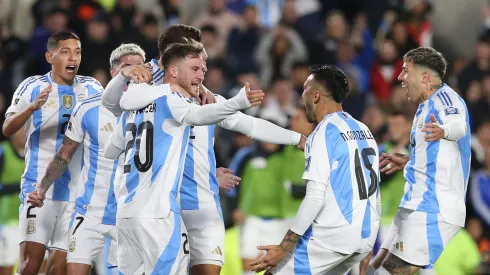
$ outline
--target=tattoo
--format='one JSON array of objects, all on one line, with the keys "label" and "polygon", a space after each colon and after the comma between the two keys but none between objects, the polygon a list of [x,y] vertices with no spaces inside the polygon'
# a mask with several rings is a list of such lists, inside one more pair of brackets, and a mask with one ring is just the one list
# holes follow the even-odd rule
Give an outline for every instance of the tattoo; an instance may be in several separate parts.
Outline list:
[{"label": "tattoo", "polygon": [[403,260],[392,254],[388,254],[387,258],[385,260],[382,265],[390,274],[395,275],[410,275],[411,265]]},{"label": "tattoo", "polygon": [[74,153],[78,147],[80,143],[74,141],[66,137],[65,137],[61,146],[54,158],[49,164],[46,170],[45,175],[41,181],[40,186],[44,188],[47,191],[50,187],[63,173],[66,169]]},{"label": "tattoo", "polygon": [[396,156],[404,159],[408,162],[410,160],[409,156],[399,153],[395,153]]},{"label": "tattoo", "polygon": [[279,244],[280,248],[285,252],[288,252],[294,249],[295,248],[297,243],[301,237],[301,236],[297,234],[290,230],[289,229],[280,245]]},{"label": "tattoo", "polygon": [[424,101],[428,99],[427,93],[425,92],[423,92],[420,97],[419,102],[419,104],[424,102]]}]

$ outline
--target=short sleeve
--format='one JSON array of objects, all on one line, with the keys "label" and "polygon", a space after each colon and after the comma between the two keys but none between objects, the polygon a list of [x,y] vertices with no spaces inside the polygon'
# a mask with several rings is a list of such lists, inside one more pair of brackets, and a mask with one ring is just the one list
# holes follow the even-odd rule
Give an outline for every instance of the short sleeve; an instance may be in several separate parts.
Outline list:
[{"label": "short sleeve", "polygon": [[461,120],[465,125],[466,117],[466,107],[464,103],[457,96],[444,92],[439,92],[436,96],[435,108],[437,112],[442,124],[446,124],[450,121],[457,120]]},{"label": "short sleeve", "polygon": [[69,120],[67,128],[65,132],[65,136],[76,142],[81,143],[83,140],[85,132],[85,130],[83,126],[83,121],[82,123],[84,113],[82,109],[80,109],[80,105],[77,105],[74,110]]},{"label": "short sleeve", "polygon": [[172,92],[171,94],[167,95],[167,101],[168,107],[172,116],[176,122],[180,124],[184,124],[184,121],[185,117],[190,110],[194,108],[200,107],[196,104],[192,103],[191,102],[188,98],[181,94],[177,92]]},{"label": "short sleeve", "polygon": [[119,121],[115,130],[111,135],[109,139],[112,144],[119,149],[124,150],[125,148],[125,142],[124,131],[125,126],[123,123],[123,119],[119,119]]},{"label": "short sleeve", "polygon": [[303,179],[322,183],[328,186],[330,171],[331,171],[330,166],[328,154],[326,145],[326,141],[324,133],[321,133],[321,129],[317,132],[312,134],[308,139],[306,144],[305,153],[305,169],[303,175]]},{"label": "short sleeve", "polygon": [[[36,79],[32,78],[28,78],[22,82],[18,87],[13,96],[11,104],[7,109],[6,114],[11,113],[16,113],[21,112],[27,109],[31,103],[31,95],[37,90],[41,91],[41,87]],[[46,86],[47,88],[47,83]]]}]

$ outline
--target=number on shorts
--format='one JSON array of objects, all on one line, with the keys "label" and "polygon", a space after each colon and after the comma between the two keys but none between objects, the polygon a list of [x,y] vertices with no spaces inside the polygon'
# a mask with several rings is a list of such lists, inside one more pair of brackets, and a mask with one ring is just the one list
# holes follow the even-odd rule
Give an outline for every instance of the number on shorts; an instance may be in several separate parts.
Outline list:
[{"label": "number on shorts", "polygon": [[185,248],[188,246],[188,238],[186,233],[182,233],[182,237],[185,238],[185,239],[183,243],[183,248],[184,254],[188,254],[190,253],[188,249],[189,248]]},{"label": "number on shorts", "polygon": [[76,231],[82,223],[84,221],[84,217],[79,216],[75,218],[77,219],[75,220],[78,220],[78,222],[72,234],[73,235],[74,235]]},{"label": "number on shorts", "polygon": [[27,218],[36,218],[36,215],[35,214],[31,214],[31,210],[36,207],[32,206],[29,206],[27,210],[26,217]]},{"label": "number on shorts", "polygon": [[376,193],[378,180],[377,173],[375,172],[369,159],[369,156],[376,156],[376,152],[372,147],[362,149],[361,153],[364,165],[365,168],[369,170],[370,174],[371,183],[367,192],[366,189],[366,184],[364,180],[363,172],[363,168],[361,165],[361,163],[358,149],[356,149],[355,154],[355,171],[356,177],[359,193],[359,199],[362,200],[368,199],[371,196]]}]

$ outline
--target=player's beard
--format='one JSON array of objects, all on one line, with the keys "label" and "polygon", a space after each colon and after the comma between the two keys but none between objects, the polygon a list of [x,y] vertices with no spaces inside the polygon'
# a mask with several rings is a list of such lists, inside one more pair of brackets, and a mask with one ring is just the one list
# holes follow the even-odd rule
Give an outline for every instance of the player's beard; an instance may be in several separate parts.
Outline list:
[{"label": "player's beard", "polygon": [[306,100],[305,100],[306,118],[309,123],[315,123],[317,122],[313,109],[313,104],[310,102]]}]

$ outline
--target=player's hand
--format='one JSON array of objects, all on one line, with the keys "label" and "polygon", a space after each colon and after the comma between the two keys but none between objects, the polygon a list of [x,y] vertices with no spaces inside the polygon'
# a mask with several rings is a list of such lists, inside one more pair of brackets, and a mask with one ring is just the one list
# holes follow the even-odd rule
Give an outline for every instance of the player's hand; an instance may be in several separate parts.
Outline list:
[{"label": "player's hand", "polygon": [[429,142],[433,141],[437,141],[443,138],[445,133],[443,128],[441,124],[440,125],[433,113],[430,116],[431,123],[426,123],[421,131],[426,133],[425,137],[424,135],[424,140]]},{"label": "player's hand", "polygon": [[241,178],[234,175],[234,171],[230,169],[221,167],[216,169],[216,175],[218,180],[219,186],[219,187],[229,191],[239,184]]},{"label": "player's hand", "polygon": [[149,84],[152,80],[152,75],[151,71],[147,68],[147,65],[133,65],[126,67],[121,70],[121,74],[127,79],[129,79],[133,80],[135,84],[142,83],[147,83]]},{"label": "player's hand", "polygon": [[195,99],[202,105],[216,103],[216,99],[213,93],[203,85],[201,84],[199,88],[199,96]]},{"label": "player's hand", "polygon": [[245,84],[245,89],[248,101],[250,102],[252,106],[257,106],[261,104],[263,100],[265,95],[263,91],[261,90],[251,90],[247,81]]},{"label": "player's hand", "polygon": [[409,159],[408,157],[402,154],[398,153],[383,153],[381,154],[379,168],[380,166],[380,172],[385,173],[388,175],[393,173],[394,172],[403,169],[405,166],[407,162],[408,164]]},{"label": "player's hand", "polygon": [[31,203],[32,206],[37,207],[42,207],[44,202],[46,190],[42,187],[38,185],[34,191],[28,194],[28,203]]},{"label": "player's hand", "polygon": [[300,142],[295,146],[302,151],[304,151],[305,145],[306,145],[307,137],[306,137],[303,135],[301,135]]},{"label": "player's hand", "polygon": [[42,90],[34,101],[34,102],[31,103],[30,107],[32,111],[34,111],[40,109],[46,102],[49,96],[49,94],[52,90],[52,86],[50,83],[47,87]]},{"label": "player's hand", "polygon": [[258,246],[257,249],[259,250],[266,251],[266,255],[256,260],[251,263],[252,271],[255,271],[256,273],[264,271],[268,271],[278,265],[282,260],[288,256],[289,252],[284,250],[278,245],[269,245],[267,246]]}]

